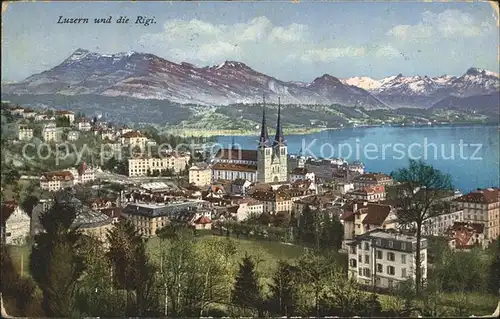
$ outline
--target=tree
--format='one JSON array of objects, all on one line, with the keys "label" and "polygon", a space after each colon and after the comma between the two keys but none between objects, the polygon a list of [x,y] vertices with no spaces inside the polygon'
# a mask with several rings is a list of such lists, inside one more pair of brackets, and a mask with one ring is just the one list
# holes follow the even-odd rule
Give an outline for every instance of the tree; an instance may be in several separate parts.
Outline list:
[{"label": "tree", "polygon": [[279,260],[277,268],[272,279],[272,283],[269,285],[270,295],[267,303],[269,309],[273,314],[287,316],[295,315],[297,306],[299,302],[298,297],[298,279],[297,281],[298,270],[296,267],[284,261]]},{"label": "tree", "polygon": [[500,240],[496,240],[495,250],[495,254],[493,259],[492,262],[489,267],[488,278],[488,291],[493,294],[498,296],[500,293],[500,271],[499,273],[500,265]]},{"label": "tree", "polygon": [[410,160],[409,167],[396,170],[392,173],[392,177],[397,181],[401,183],[398,187],[396,198],[398,209],[397,214],[401,224],[410,228],[415,228],[416,236],[416,267],[415,271],[416,279],[416,292],[418,295],[423,283],[421,271],[421,248],[422,228],[424,221],[443,212],[446,208],[446,203],[442,199],[444,193],[452,189],[452,185],[450,181],[450,176],[421,161]]},{"label": "tree", "polygon": [[238,272],[231,297],[231,302],[235,305],[250,310],[257,310],[259,314],[259,317],[262,317],[263,310],[262,303],[263,300],[260,286],[258,282],[258,277],[255,263],[251,256],[245,253],[245,256],[240,263]]},{"label": "tree", "polygon": [[31,217],[33,209],[38,203],[38,201],[39,201],[37,197],[33,195],[29,195],[21,201],[20,205],[25,212]]},{"label": "tree", "polygon": [[106,255],[106,250],[100,241],[94,237],[84,236],[82,239],[82,245],[80,251],[86,265],[86,269],[77,287],[76,301],[76,305],[82,315],[86,316],[97,317],[103,316],[108,317],[125,316],[125,305],[122,297],[117,289],[113,289],[113,284],[111,266],[111,262]]},{"label": "tree", "polygon": [[298,235],[299,238],[302,243],[311,244],[315,242],[316,237],[316,232],[315,217],[309,205],[306,205],[302,211],[301,215],[299,216]]},{"label": "tree", "polygon": [[42,306],[47,316],[66,317],[72,315],[75,304],[75,297],[77,281],[83,272],[84,268],[83,260],[77,253],[79,249],[81,234],[79,230],[75,229],[72,225],[76,215],[76,211],[74,207],[68,204],[55,200],[54,205],[40,217],[40,222],[45,231],[38,234],[35,238],[35,244],[32,249],[30,268],[33,277],[42,291],[43,295]]},{"label": "tree", "polygon": [[324,212],[321,216],[321,230],[319,236],[319,244],[322,249],[333,249],[337,251],[341,248],[342,244],[343,236],[343,226],[339,219],[337,215],[330,216],[329,212]]},{"label": "tree", "polygon": [[127,312],[128,315],[146,315],[149,311],[153,311],[154,305],[148,304],[150,300],[149,295],[154,287],[154,268],[150,263],[147,255],[145,245],[141,237],[135,230],[133,225],[125,220],[121,220],[113,229],[108,232],[107,237],[110,246],[108,256],[111,261],[114,277],[114,283],[116,287],[126,290],[128,300],[130,295],[135,291],[135,305],[129,305]]}]

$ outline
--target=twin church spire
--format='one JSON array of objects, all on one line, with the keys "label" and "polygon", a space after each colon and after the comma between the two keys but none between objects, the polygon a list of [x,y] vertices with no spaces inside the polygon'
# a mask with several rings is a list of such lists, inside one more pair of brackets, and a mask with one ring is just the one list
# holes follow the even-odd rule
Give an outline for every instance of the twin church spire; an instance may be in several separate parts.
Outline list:
[{"label": "twin church spire", "polygon": [[[259,140],[259,147],[270,147],[270,142],[269,137],[267,129],[265,111],[266,106],[265,103],[265,97],[263,97],[263,111],[261,127],[261,132]],[[281,124],[281,116],[280,111],[281,109],[280,98],[278,98],[278,114],[277,119],[276,134],[272,145],[273,147],[281,145],[285,145],[285,142]]]}]

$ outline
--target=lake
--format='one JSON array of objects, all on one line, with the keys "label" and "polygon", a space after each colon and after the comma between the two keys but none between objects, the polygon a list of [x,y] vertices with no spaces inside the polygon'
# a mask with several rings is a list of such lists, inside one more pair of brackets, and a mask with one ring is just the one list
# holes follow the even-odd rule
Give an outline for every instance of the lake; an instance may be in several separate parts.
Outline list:
[{"label": "lake", "polygon": [[[341,157],[349,161],[363,161],[366,171],[389,173],[395,169],[407,166],[409,159],[421,159],[441,170],[451,175],[454,186],[463,192],[468,192],[477,188],[494,187],[499,187],[499,132],[497,126],[439,126],[417,127],[386,127],[352,128],[337,130],[328,130],[317,133],[302,135],[289,135],[285,136],[290,154],[298,154],[302,148],[304,155],[328,158]],[[228,147],[232,144],[232,140],[243,149],[255,149],[257,144],[257,136],[218,136],[217,142]]]}]

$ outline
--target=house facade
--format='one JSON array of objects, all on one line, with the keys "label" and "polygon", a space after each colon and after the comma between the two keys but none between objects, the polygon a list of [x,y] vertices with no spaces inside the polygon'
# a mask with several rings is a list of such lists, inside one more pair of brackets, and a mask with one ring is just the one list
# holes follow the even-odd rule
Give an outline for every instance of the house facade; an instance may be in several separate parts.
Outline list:
[{"label": "house facade", "polygon": [[9,245],[24,245],[28,236],[30,235],[30,226],[31,220],[27,213],[23,210],[17,202],[13,201],[3,201],[1,208],[1,233],[2,243]]},{"label": "house facade", "polygon": [[212,180],[212,171],[210,166],[206,163],[201,162],[203,163],[196,163],[189,168],[189,183],[199,187],[203,187],[209,185],[211,185],[210,184]]},{"label": "house facade", "polygon": [[[348,243],[348,274],[349,278],[354,278],[359,284],[373,287],[384,288],[392,288],[409,279],[415,280],[416,258],[416,237],[403,235],[396,232],[377,229],[357,237],[354,241]],[[423,281],[427,278],[427,241],[425,238],[421,240],[420,252],[421,258],[421,272]]]},{"label": "house facade", "polygon": [[479,189],[457,198],[453,201],[463,213],[463,222],[479,223],[483,224],[485,228],[485,239],[488,244],[500,237],[500,190],[497,188],[489,188],[485,189]]}]

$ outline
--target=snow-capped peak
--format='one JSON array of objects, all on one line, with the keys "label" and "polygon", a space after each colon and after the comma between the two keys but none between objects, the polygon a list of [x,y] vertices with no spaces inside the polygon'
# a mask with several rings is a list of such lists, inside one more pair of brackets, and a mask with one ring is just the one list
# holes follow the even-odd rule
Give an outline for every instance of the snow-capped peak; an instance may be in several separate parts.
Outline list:
[{"label": "snow-capped peak", "polygon": [[484,69],[471,67],[467,70],[466,75],[483,75],[495,77],[499,77],[499,74],[494,72],[490,71]]},{"label": "snow-capped peak", "polygon": [[361,77],[354,77],[342,80],[343,83],[349,85],[358,87],[367,90],[373,90],[379,88],[381,85],[380,81],[364,76],[359,76]]}]

